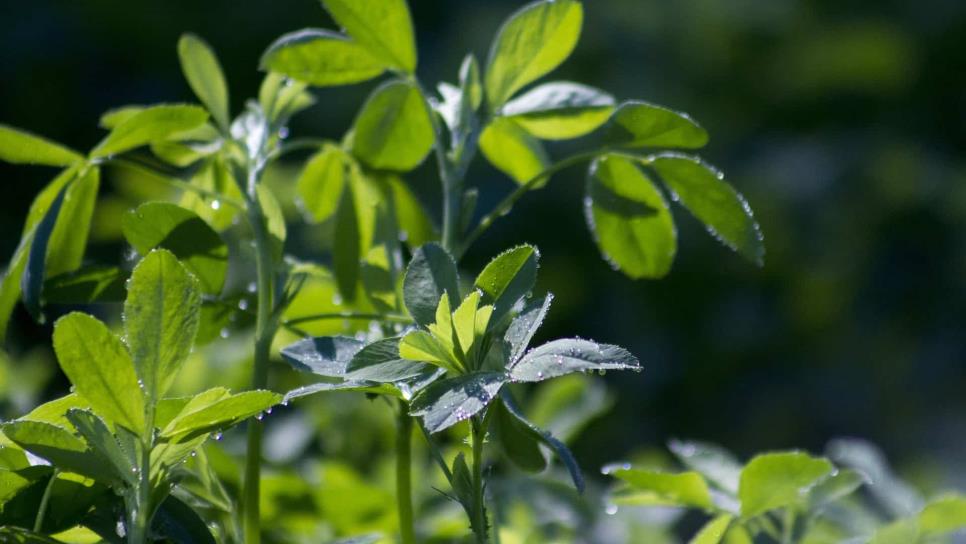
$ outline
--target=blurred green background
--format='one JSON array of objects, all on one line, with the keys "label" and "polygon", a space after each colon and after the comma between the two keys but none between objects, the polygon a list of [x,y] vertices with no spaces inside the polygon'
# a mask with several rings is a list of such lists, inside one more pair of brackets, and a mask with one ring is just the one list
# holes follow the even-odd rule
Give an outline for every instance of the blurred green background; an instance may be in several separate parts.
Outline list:
[{"label": "blurred green background", "polygon": [[[646,372],[605,376],[617,403],[573,444],[576,454],[587,470],[677,437],[716,441],[745,456],[757,450],[799,447],[820,451],[832,436],[858,436],[877,442],[901,468],[945,487],[966,487],[966,2],[960,0],[587,0],[583,37],[573,57],[551,76],[600,86],[621,98],[640,98],[691,113],[713,136],[705,155],[748,198],[763,228],[768,252],[765,266],[759,270],[715,243],[696,221],[677,208],[680,251],[670,277],[660,281],[632,281],[611,270],[599,256],[582,217],[583,172],[578,168],[555,177],[549,188],[530,195],[484,237],[464,262],[474,272],[500,250],[524,241],[539,245],[543,254],[539,288],[558,294],[543,339],[575,334],[625,346],[642,359]],[[214,46],[228,75],[234,112],[257,91],[259,54],[281,33],[308,26],[333,26],[316,0],[198,0],[0,2],[0,122],[28,129],[83,150],[99,141],[98,115],[117,105],[194,100],[180,73],[175,46],[181,32],[197,32]],[[412,0],[423,81],[452,80],[467,49],[484,59],[492,34],[520,1]],[[50,327],[34,325],[19,307],[11,330],[10,363],[0,365],[0,409],[6,418],[65,387],[49,352]],[[53,171],[1,165],[0,255],[5,263],[13,253],[29,202]],[[373,85],[317,90],[318,105],[292,123],[292,134],[339,138]],[[117,185],[108,176],[89,260],[119,263],[126,250],[116,238]],[[481,189],[481,210],[489,210],[513,184],[479,161],[468,178]],[[433,211],[439,198],[431,160],[407,178]],[[321,254],[309,232],[287,248],[296,255]],[[551,149],[558,158],[569,149],[566,144]]]}]

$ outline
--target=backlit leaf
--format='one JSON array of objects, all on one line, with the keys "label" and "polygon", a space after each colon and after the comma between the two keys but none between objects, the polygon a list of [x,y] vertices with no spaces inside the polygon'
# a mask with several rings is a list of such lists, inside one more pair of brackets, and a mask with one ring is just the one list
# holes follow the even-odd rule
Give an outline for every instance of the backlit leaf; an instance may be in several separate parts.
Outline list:
[{"label": "backlit leaf", "polygon": [[527,5],[510,16],[500,29],[491,46],[485,80],[487,98],[491,108],[495,109],[502,105],[520,88],[553,70],[569,56],[579,39],[583,17],[583,9],[581,3],[575,0],[541,0]]},{"label": "backlit leaf", "polygon": [[494,308],[492,317],[493,323],[498,323],[504,316],[508,314],[515,304],[528,295],[535,285],[539,258],[539,252],[536,247],[529,245],[521,245],[506,251],[491,260],[476,279],[474,285],[482,294],[481,304],[492,304]]},{"label": "backlit leaf", "polygon": [[505,104],[501,110],[501,115],[508,117],[529,133],[539,138],[549,140],[558,140],[574,138],[590,133],[607,121],[614,109],[615,99],[605,92],[595,88],[573,82],[552,82],[538,86]]},{"label": "backlit leaf", "polygon": [[411,17],[405,0],[323,0],[323,4],[335,20],[345,29],[348,34],[388,67],[411,73],[415,71],[417,63],[416,47]]},{"label": "backlit leaf", "polygon": [[229,130],[229,107],[227,86],[223,72],[214,51],[207,43],[197,36],[192,34],[184,34],[178,41],[178,52],[183,73],[190,86],[196,95],[207,108],[220,127],[224,130]]},{"label": "backlit leaf", "polygon": [[741,472],[738,495],[741,505],[742,517],[749,518],[774,509],[799,504],[809,490],[829,475],[834,468],[827,459],[813,457],[803,452],[782,452],[758,455],[749,462]]},{"label": "backlit leaf", "polygon": [[617,269],[632,278],[660,278],[668,273],[673,262],[677,247],[675,226],[663,196],[645,175],[628,159],[610,154],[595,160],[590,167],[587,183],[587,196],[585,200],[585,214],[587,222],[604,257]]},{"label": "backlit leaf", "polygon": [[[479,149],[493,166],[510,177],[520,185],[528,182],[546,169],[550,164],[550,159],[539,140],[530,134],[519,125],[507,118],[496,118],[484,129],[479,139]],[[537,186],[545,184],[547,180],[543,180]]]},{"label": "backlit leaf", "polygon": [[425,98],[413,83],[397,80],[385,83],[371,94],[355,119],[351,147],[354,154],[363,162],[372,168],[405,171],[411,170],[420,164],[432,148],[435,138],[434,130]]},{"label": "backlit leaf", "polygon": [[384,72],[384,65],[363,46],[343,35],[322,29],[304,29],[283,35],[270,45],[263,55],[261,61],[261,68],[282,74],[302,82],[317,86],[328,86],[350,84],[368,80]]},{"label": "backlit leaf", "polygon": [[83,160],[83,156],[72,150],[47,139],[7,125],[0,124],[0,160],[16,164],[33,164],[53,166],[69,166]]},{"label": "backlit leaf", "polygon": [[207,121],[208,113],[198,106],[184,105],[159,105],[144,109],[131,116],[116,126],[100,144],[91,151],[91,158],[100,158],[120,153],[157,141],[165,140],[178,134],[199,127]]},{"label": "backlit leaf", "polygon": [[297,182],[297,189],[303,206],[314,221],[319,222],[324,221],[333,215],[337,208],[346,184],[348,156],[337,146],[327,144],[308,161]]},{"label": "backlit leaf", "polygon": [[629,101],[621,104],[611,117],[604,139],[608,144],[625,147],[650,147],[695,149],[706,145],[708,138],[707,132],[686,114],[641,101]]},{"label": "backlit leaf", "polygon": [[695,472],[669,473],[633,468],[622,468],[608,471],[607,473],[629,485],[613,499],[622,504],[641,505],[688,506],[709,510],[713,507],[710,490],[701,475]]}]

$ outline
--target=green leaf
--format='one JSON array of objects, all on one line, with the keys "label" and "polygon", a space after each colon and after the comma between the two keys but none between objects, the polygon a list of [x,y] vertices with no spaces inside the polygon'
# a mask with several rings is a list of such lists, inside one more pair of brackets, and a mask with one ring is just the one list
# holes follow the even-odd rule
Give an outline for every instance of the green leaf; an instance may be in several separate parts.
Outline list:
[{"label": "green leaf", "polygon": [[711,519],[689,542],[689,544],[719,544],[722,540],[727,530],[733,519],[733,516],[726,514],[722,514]]},{"label": "green leaf", "polygon": [[511,322],[503,338],[510,347],[509,361],[512,365],[523,355],[537,329],[540,327],[548,311],[553,298],[553,294],[547,293],[546,295],[537,299],[530,300],[524,308]]},{"label": "green leaf", "polygon": [[476,525],[473,506],[475,494],[474,491],[473,480],[463,452],[459,452],[454,459],[452,466],[452,477],[451,481],[452,489],[456,499],[461,505],[469,517],[472,526]]},{"label": "green leaf", "polygon": [[410,415],[422,417],[427,430],[431,433],[436,433],[467,419],[485,408],[494,398],[506,382],[506,377],[503,373],[488,372],[463,375],[434,382],[419,393],[411,402]]},{"label": "green leaf", "polygon": [[259,184],[256,188],[257,196],[266,225],[270,239],[269,239],[275,262],[280,262],[284,253],[284,246],[287,235],[286,224],[282,209],[278,201],[269,187],[263,184]]},{"label": "green leaf", "polygon": [[[241,192],[224,161],[221,157],[216,156],[203,162],[190,180],[190,184],[200,189],[229,198],[242,200]],[[230,227],[240,211],[234,206],[226,204],[219,199],[201,195],[194,191],[189,190],[183,193],[179,202],[182,207],[193,211],[201,217],[217,231],[221,232]]]},{"label": "green leaf", "polygon": [[72,425],[66,417],[66,413],[72,408],[85,409],[90,409],[90,404],[86,399],[75,393],[71,393],[62,397],[47,402],[35,408],[25,415],[18,419],[23,420],[34,421],[52,424],[72,432],[73,428]]},{"label": "green leaf", "polygon": [[161,398],[190,352],[198,328],[200,311],[200,291],[198,282],[168,250],[152,250],[135,268],[130,279],[127,298],[124,308],[124,324],[127,343],[146,394],[152,402]]},{"label": "green leaf", "polygon": [[531,350],[509,368],[508,375],[512,381],[529,382],[541,381],[576,372],[601,371],[611,370],[640,369],[640,363],[634,356],[619,346],[597,343],[592,341],[579,339],[562,339],[549,342]]},{"label": "green leaf", "polygon": [[0,124],[0,160],[16,164],[33,164],[53,166],[69,166],[84,160],[83,156],[72,150],[47,139],[7,125]]},{"label": "green leaf", "polygon": [[712,444],[694,441],[683,441],[673,440],[667,445],[673,454],[687,467],[700,473],[711,483],[731,495],[737,495],[739,487],[739,482],[742,466],[734,456],[722,448]]},{"label": "green leaf", "polygon": [[67,412],[67,417],[96,454],[100,455],[105,465],[110,465],[118,482],[126,483],[132,486],[136,485],[138,460],[125,452],[103,420],[90,411],[76,409],[72,409]]},{"label": "green leaf", "polygon": [[613,114],[605,134],[605,142],[611,145],[631,148],[644,147],[677,148],[695,149],[705,146],[708,140],[708,133],[687,114],[644,102],[638,101],[628,101],[621,104]]},{"label": "green leaf", "polygon": [[808,503],[809,509],[818,509],[837,501],[853,493],[864,484],[869,482],[867,476],[857,471],[849,469],[841,469],[834,472],[811,489],[808,496]]},{"label": "green leaf", "polygon": [[218,430],[228,428],[248,418],[264,412],[281,401],[283,397],[275,392],[260,390],[254,390],[235,394],[189,412],[183,412],[169,423],[161,433],[161,438],[174,442],[182,442]]},{"label": "green leaf", "polygon": [[128,105],[111,109],[104,113],[99,120],[99,126],[104,129],[111,130],[143,110],[147,107],[138,105]]},{"label": "green leaf", "polygon": [[852,468],[866,475],[874,484],[867,487],[869,492],[890,516],[895,518],[912,516],[921,511],[925,503],[923,497],[908,483],[897,477],[889,466],[882,451],[867,441],[856,439],[837,439],[830,442],[827,448],[830,458],[838,465]]},{"label": "green leaf", "polygon": [[26,265],[33,239],[33,233],[31,232],[21,240],[6,270],[0,283],[0,344],[5,341],[7,329],[11,315],[22,292],[20,286],[22,276]]},{"label": "green leaf", "polygon": [[359,392],[371,395],[381,395],[403,399],[404,396],[399,389],[394,386],[389,384],[358,380],[349,380],[335,383],[325,382],[312,384],[301,387],[288,392],[283,399],[287,402],[302,397],[322,392]]},{"label": "green leaf", "polygon": [[297,190],[303,206],[315,222],[325,221],[337,210],[346,182],[347,174],[346,170],[349,159],[343,150],[334,145],[325,144],[320,151],[311,157],[301,174],[297,182]]},{"label": "green leaf", "polygon": [[45,320],[41,310],[42,300],[42,288],[46,273],[45,268],[49,245],[58,217],[70,184],[61,189],[45,214],[32,233],[29,252],[20,280],[20,287],[23,297],[24,306],[37,322],[43,323]]},{"label": "green leaf", "polygon": [[368,98],[354,122],[351,150],[361,161],[372,168],[402,171],[411,170],[420,164],[432,148],[435,138],[434,130],[425,99],[419,89],[412,83],[394,79],[378,87]]},{"label": "green leaf", "polygon": [[567,82],[551,82],[538,86],[507,103],[501,110],[501,115],[510,118],[529,133],[539,138],[549,140],[560,140],[574,138],[588,134],[606,122],[614,110],[615,101],[613,97],[602,90],[577,83]]},{"label": "green leaf", "polygon": [[881,527],[875,532],[867,544],[907,544],[919,542],[920,533],[920,529],[916,519],[899,519]]},{"label": "green leaf", "polygon": [[122,425],[140,435],[145,429],[143,393],[139,385],[131,357],[123,343],[102,322],[87,314],[73,312],[56,321],[53,336],[53,345],[61,367],[79,394],[87,400],[95,411],[112,422]]},{"label": "green leaf", "polygon": [[604,257],[612,266],[632,278],[659,278],[668,274],[674,259],[677,246],[675,226],[664,197],[645,175],[628,159],[613,155],[608,155],[595,160],[591,165],[588,175],[585,204],[585,214],[587,222]]},{"label": "green leaf", "polygon": [[385,177],[390,188],[401,239],[402,237],[410,248],[416,248],[439,238],[437,230],[433,224],[426,210],[406,183],[396,175],[390,175]]},{"label": "green leaf", "polygon": [[197,36],[190,34],[183,34],[179,40],[178,45],[178,52],[183,73],[190,86],[196,95],[207,108],[222,130],[227,131],[230,123],[228,90],[224,75],[215,53],[207,43]]},{"label": "green leaf", "polygon": [[114,479],[112,470],[87,451],[87,446],[79,439],[63,428],[49,423],[22,420],[9,422],[0,425],[0,430],[12,441],[31,453],[48,461],[60,469],[91,477],[101,481],[110,481]]},{"label": "green leaf", "polygon": [[492,304],[494,309],[491,319],[493,323],[498,323],[517,303],[528,295],[535,285],[539,258],[539,252],[536,247],[529,245],[521,245],[506,251],[491,260],[476,279],[474,285],[482,294],[481,304]]},{"label": "green leaf", "polygon": [[51,235],[46,261],[46,275],[51,276],[73,271],[80,267],[84,257],[100,183],[100,168],[92,167],[82,172],[68,187],[54,230]]},{"label": "green leaf", "polygon": [[293,115],[315,104],[315,98],[306,90],[307,84],[289,79],[282,75],[274,72],[266,75],[259,92],[259,102],[268,120],[277,126],[284,124]]},{"label": "green leaf", "polygon": [[807,492],[831,473],[834,468],[827,459],[813,457],[803,452],[784,452],[758,455],[749,462],[741,472],[738,495],[741,505],[742,517],[749,518],[774,509],[799,504]]},{"label": "green leaf", "polygon": [[[540,142],[512,120],[507,118],[497,117],[483,131],[479,138],[479,147],[482,153],[493,166],[521,185],[527,183],[550,166],[550,159]],[[536,186],[545,185],[545,179]]]},{"label": "green leaf", "polygon": [[456,262],[449,253],[436,243],[429,243],[420,247],[415,251],[407,269],[403,285],[404,302],[406,307],[418,325],[427,326],[435,321],[437,308],[443,293],[447,293],[450,300],[460,300]]},{"label": "green leaf", "polygon": [[677,155],[666,154],[656,156],[649,160],[649,164],[659,175],[661,180],[674,195],[674,199],[682,204],[697,218],[705,224],[710,234],[727,246],[753,262],[763,264],[765,250],[761,231],[746,200],[725,181],[721,172],[695,158]]},{"label": "green leaf", "polygon": [[116,126],[100,144],[91,151],[91,158],[99,158],[117,154],[157,141],[166,140],[180,133],[199,127],[207,121],[208,113],[198,106],[184,105],[159,105],[144,109],[131,116]]},{"label": "green leaf", "polygon": [[455,374],[463,373],[463,366],[456,358],[450,345],[445,344],[435,335],[423,330],[411,330],[400,340],[399,349],[400,356],[404,359],[412,361],[430,363]]},{"label": "green leaf", "polygon": [[509,99],[518,89],[548,73],[562,63],[571,53],[579,39],[583,17],[583,9],[581,3],[575,0],[542,0],[527,5],[513,14],[501,27],[491,46],[485,80],[486,93],[491,109],[495,110]]},{"label": "green leaf", "polygon": [[163,202],[148,202],[126,213],[122,218],[122,231],[129,244],[141,254],[145,255],[153,249],[160,247],[171,251],[199,280],[203,293],[217,296],[223,288],[228,266],[228,249],[221,236],[194,212],[171,203]]},{"label": "green leaf", "polygon": [[347,366],[353,358],[363,348],[364,343],[354,338],[342,336],[320,337],[303,339],[282,349],[281,354],[284,359],[297,370],[329,377],[341,377],[345,375]]},{"label": "green leaf", "polygon": [[417,377],[425,373],[427,369],[427,365],[402,358],[399,347],[401,338],[393,337],[379,340],[365,346],[354,355],[346,368],[347,377],[352,380],[369,381],[383,383],[393,383]]},{"label": "green leaf", "polygon": [[416,48],[411,17],[405,0],[323,0],[323,4],[338,24],[342,26],[350,36],[388,67],[398,69],[411,74],[415,71],[417,64]]},{"label": "green leaf", "polygon": [[261,58],[261,69],[283,74],[296,80],[317,86],[329,86],[350,84],[365,81],[377,76],[384,71],[384,65],[363,46],[343,35],[322,29],[305,29],[283,35],[270,45]]},{"label": "green leaf", "polygon": [[966,496],[954,493],[950,493],[930,501],[919,515],[919,525],[923,533],[929,535],[938,535],[960,530],[966,528]]},{"label": "green leaf", "polygon": [[33,532],[27,529],[11,526],[0,527],[0,541],[9,544],[61,544],[63,542],[45,535]]},{"label": "green leaf", "polygon": [[503,402],[496,402],[491,409],[494,410],[491,422],[492,432],[505,456],[518,467],[524,470],[532,472],[539,472],[547,468],[547,460],[541,451],[539,437],[535,435],[530,426],[526,425],[507,410]]},{"label": "green leaf", "polygon": [[632,505],[667,506],[689,506],[711,511],[713,505],[710,491],[703,477],[696,472],[668,473],[632,468],[620,468],[606,472],[629,485],[625,490],[614,497],[615,502]]},{"label": "green leaf", "polygon": [[585,484],[581,470],[569,448],[561,441],[554,437],[550,432],[540,428],[525,418],[513,402],[508,389],[503,389],[500,394],[503,406],[509,415],[513,417],[521,425],[520,429],[527,428],[532,438],[538,440],[551,449],[564,464],[568,471],[574,485],[578,492],[583,492]]},{"label": "green leaf", "polygon": [[360,228],[355,199],[353,191],[343,189],[335,213],[335,223],[333,233],[333,265],[337,286],[343,300],[350,301],[355,299],[357,285],[361,268]]},{"label": "green leaf", "polygon": [[163,538],[164,541],[173,544],[216,544],[216,540],[212,535],[208,526],[196,510],[174,495],[168,495],[164,500],[153,517],[151,524],[151,533]]}]

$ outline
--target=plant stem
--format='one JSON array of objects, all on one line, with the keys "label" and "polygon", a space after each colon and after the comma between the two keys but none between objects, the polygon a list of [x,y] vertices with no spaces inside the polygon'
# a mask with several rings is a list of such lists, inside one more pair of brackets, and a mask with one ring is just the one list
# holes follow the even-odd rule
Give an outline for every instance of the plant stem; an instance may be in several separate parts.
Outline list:
[{"label": "plant stem", "polygon": [[[255,179],[258,170],[252,167],[249,171],[250,183],[250,191],[246,208],[248,219],[254,234],[254,244],[256,256],[256,266],[257,306],[252,389],[263,389],[267,387],[271,344],[277,327],[273,319],[274,297],[274,261],[272,253],[271,240],[255,188]],[[258,544],[260,540],[260,476],[263,429],[263,423],[257,419],[249,422],[243,495],[242,502],[244,541],[248,544]]]},{"label": "plant stem", "polygon": [[412,496],[411,473],[411,450],[413,419],[408,413],[408,405],[400,399],[397,420],[396,455],[396,496],[402,544],[415,544],[414,515]]},{"label": "plant stem", "polygon": [[605,150],[595,150],[588,152],[580,153],[558,161],[517,187],[514,191],[508,195],[491,211],[484,216],[473,230],[465,238],[456,255],[457,259],[500,217],[506,215],[517,201],[539,183],[555,173],[572,166],[592,159],[602,154]]},{"label": "plant stem", "polygon": [[473,505],[474,509],[472,527],[474,531],[477,544],[484,544],[488,543],[487,532],[488,527],[484,501],[483,464],[483,447],[486,433],[485,424],[480,418],[474,417],[471,421],[472,461],[472,481],[474,494]]},{"label": "plant stem", "polygon": [[33,532],[37,533],[41,532],[46,512],[53,487],[58,475],[58,470],[54,468],[51,477],[46,486],[43,494],[41,500],[35,520],[33,528]]},{"label": "plant stem", "polygon": [[782,538],[781,540],[782,544],[793,544],[794,529],[795,521],[795,513],[792,508],[785,507],[782,529]]}]

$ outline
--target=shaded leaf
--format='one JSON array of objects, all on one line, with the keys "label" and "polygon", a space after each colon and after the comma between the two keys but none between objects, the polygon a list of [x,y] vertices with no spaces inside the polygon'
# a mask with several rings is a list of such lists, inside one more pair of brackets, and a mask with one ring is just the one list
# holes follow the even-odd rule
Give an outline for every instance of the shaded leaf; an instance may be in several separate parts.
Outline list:
[{"label": "shaded leaf", "polygon": [[148,202],[126,213],[122,219],[122,230],[127,241],[143,256],[155,248],[161,247],[170,251],[199,279],[203,292],[213,295],[219,294],[223,287],[228,266],[228,248],[218,233],[193,212],[174,204],[163,202]]},{"label": "shaded leaf", "polygon": [[733,495],[737,495],[742,467],[736,458],[727,451],[715,445],[701,442],[672,440],[667,445],[674,455],[687,467],[700,473],[712,484]]},{"label": "shaded leaf", "polygon": [[401,357],[399,347],[401,338],[395,337],[378,340],[365,346],[354,355],[346,368],[347,377],[352,380],[360,380],[384,383],[392,383],[416,377],[426,372],[428,365],[407,360]]},{"label": "shaded leaf", "polygon": [[333,264],[335,276],[339,292],[344,300],[350,301],[354,300],[360,273],[361,259],[360,241],[361,237],[359,220],[355,198],[352,190],[342,190],[335,214],[335,222],[333,234]]},{"label": "shaded leaf", "polygon": [[297,370],[310,372],[318,375],[332,377],[341,377],[345,375],[347,366],[353,358],[363,348],[364,343],[354,338],[342,336],[320,337],[304,339],[282,349],[281,354],[283,358]]},{"label": "shaded leaf", "polygon": [[163,537],[165,541],[174,544],[215,544],[216,540],[212,535],[206,523],[193,508],[174,495],[168,495],[160,505],[151,522],[151,532]]},{"label": "shaded leaf", "polygon": [[552,294],[548,293],[544,296],[529,301],[522,311],[512,320],[503,338],[510,347],[509,362],[512,365],[523,355],[537,329],[540,327],[548,311],[553,298]]},{"label": "shaded leaf", "polygon": [[29,452],[48,461],[60,469],[91,477],[101,481],[110,481],[114,480],[112,468],[101,462],[88,451],[86,444],[63,428],[49,423],[35,421],[19,420],[0,424],[0,430],[11,440]]},{"label": "shaded leaf", "polygon": [[585,218],[604,257],[615,268],[632,278],[661,278],[669,272],[677,249],[676,230],[664,197],[645,175],[627,158],[610,155],[599,158],[592,163],[588,175],[585,203]]},{"label": "shaded leaf", "polygon": [[578,492],[583,492],[585,485],[582,473],[573,455],[567,446],[548,431],[540,428],[525,418],[512,401],[509,393],[504,389],[501,393],[501,399],[508,414],[516,419],[519,424],[528,429],[532,437],[538,440],[551,449],[567,469],[573,483]]},{"label": "shaded leaf", "polygon": [[443,293],[447,293],[450,300],[460,300],[458,282],[458,274],[455,261],[448,252],[436,243],[430,243],[422,246],[415,251],[407,269],[403,285],[404,303],[417,324],[427,326],[435,321],[436,311]]},{"label": "shaded leaf", "polygon": [[508,459],[521,469],[532,472],[538,472],[544,470],[547,466],[547,461],[539,447],[540,441],[539,436],[533,430],[508,411],[503,402],[496,402],[491,409],[494,410],[491,421],[491,431],[498,442],[501,449]]},{"label": "shaded leaf", "polygon": [[85,410],[72,409],[67,412],[67,417],[94,452],[102,457],[105,464],[111,466],[116,480],[132,486],[136,485],[137,475],[137,461],[133,456],[129,456],[121,447],[103,420],[93,413]]},{"label": "shaded leaf", "polygon": [[491,108],[496,109],[504,103],[520,88],[553,70],[569,56],[579,39],[583,17],[583,8],[579,1],[571,0],[541,0],[527,5],[510,16],[500,29],[491,46],[485,80],[487,98]]},{"label": "shaded leaf", "polygon": [[123,301],[125,294],[124,282],[127,275],[119,268],[114,266],[92,265],[73,272],[58,275],[47,279],[44,284],[43,291],[45,300],[49,303],[60,304],[86,304],[100,302],[118,302]]}]

